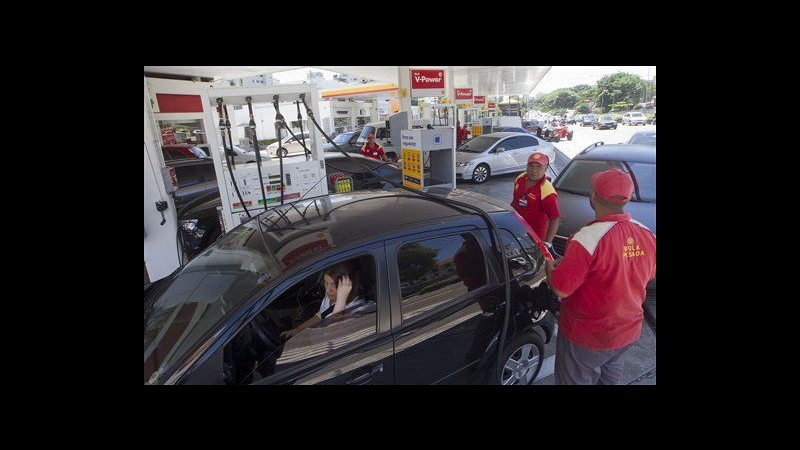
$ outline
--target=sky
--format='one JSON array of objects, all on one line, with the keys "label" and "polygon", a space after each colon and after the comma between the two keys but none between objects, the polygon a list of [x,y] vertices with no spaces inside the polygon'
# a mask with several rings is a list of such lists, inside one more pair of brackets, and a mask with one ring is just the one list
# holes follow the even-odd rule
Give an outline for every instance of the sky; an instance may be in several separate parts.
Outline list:
[{"label": "sky", "polygon": [[548,93],[560,88],[570,87],[581,84],[593,85],[604,76],[619,72],[631,73],[639,76],[646,81],[651,79],[656,73],[656,66],[553,66],[537,85],[534,89],[531,94],[536,95],[542,93]]}]

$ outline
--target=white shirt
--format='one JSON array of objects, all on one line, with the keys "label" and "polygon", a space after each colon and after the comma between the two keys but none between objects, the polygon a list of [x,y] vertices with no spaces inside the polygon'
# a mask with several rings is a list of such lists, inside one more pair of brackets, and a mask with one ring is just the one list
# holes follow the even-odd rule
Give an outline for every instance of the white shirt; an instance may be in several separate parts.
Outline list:
[{"label": "white shirt", "polygon": [[[321,319],[322,313],[326,311],[330,306],[330,300],[327,294],[326,294],[322,301],[319,311],[315,314]],[[352,301],[346,304],[344,310],[349,310],[352,308],[362,306],[366,301],[356,296]]]}]

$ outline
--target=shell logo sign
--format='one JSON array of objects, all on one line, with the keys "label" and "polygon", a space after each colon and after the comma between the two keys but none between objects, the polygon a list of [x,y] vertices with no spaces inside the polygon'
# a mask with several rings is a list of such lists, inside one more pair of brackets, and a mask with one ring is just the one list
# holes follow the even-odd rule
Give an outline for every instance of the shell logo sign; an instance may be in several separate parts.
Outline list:
[{"label": "shell logo sign", "polygon": [[445,95],[445,85],[446,71],[443,69],[432,69],[428,70],[410,69],[411,74],[410,78],[411,84],[411,97],[436,97]]}]

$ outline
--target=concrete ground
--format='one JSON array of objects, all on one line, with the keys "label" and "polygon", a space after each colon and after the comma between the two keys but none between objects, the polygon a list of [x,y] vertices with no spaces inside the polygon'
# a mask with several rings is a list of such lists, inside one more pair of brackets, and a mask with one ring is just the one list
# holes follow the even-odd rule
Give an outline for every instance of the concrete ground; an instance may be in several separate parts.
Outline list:
[{"label": "concrete ground", "polygon": [[[649,325],[645,322],[643,326],[641,338],[624,354],[624,366],[621,384],[656,384],[656,340],[655,335]],[[481,185],[477,185],[470,182],[459,182],[457,188],[478,192],[508,202],[512,201],[513,183],[518,173],[494,176]],[[544,363],[537,377],[535,384],[548,385],[554,384],[553,370],[554,366],[556,336],[545,346]],[[587,138],[585,142],[556,143],[557,151],[556,159],[553,164],[558,171],[562,170],[571,157],[591,143]],[[637,131],[644,129],[638,127],[623,127],[632,134],[633,128]],[[592,132],[596,133],[602,130],[581,130],[580,134]],[[567,150],[561,152],[560,148],[569,146]],[[655,309],[653,301],[653,314]],[[612,142],[618,142],[615,138]]]}]

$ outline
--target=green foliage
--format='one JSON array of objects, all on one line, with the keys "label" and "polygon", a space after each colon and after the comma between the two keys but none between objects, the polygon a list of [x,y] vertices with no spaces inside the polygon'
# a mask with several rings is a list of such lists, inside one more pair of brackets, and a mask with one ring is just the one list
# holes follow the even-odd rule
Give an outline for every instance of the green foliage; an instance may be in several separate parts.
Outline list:
[{"label": "green foliage", "polygon": [[562,113],[566,109],[576,109],[577,113],[586,114],[592,112],[599,114],[603,114],[613,110],[627,110],[637,103],[650,100],[655,94],[655,85],[644,80],[637,75],[623,72],[620,72],[602,77],[594,86],[583,84],[568,88],[558,89],[549,93],[537,95],[535,99],[529,100],[529,107],[551,113]]}]

